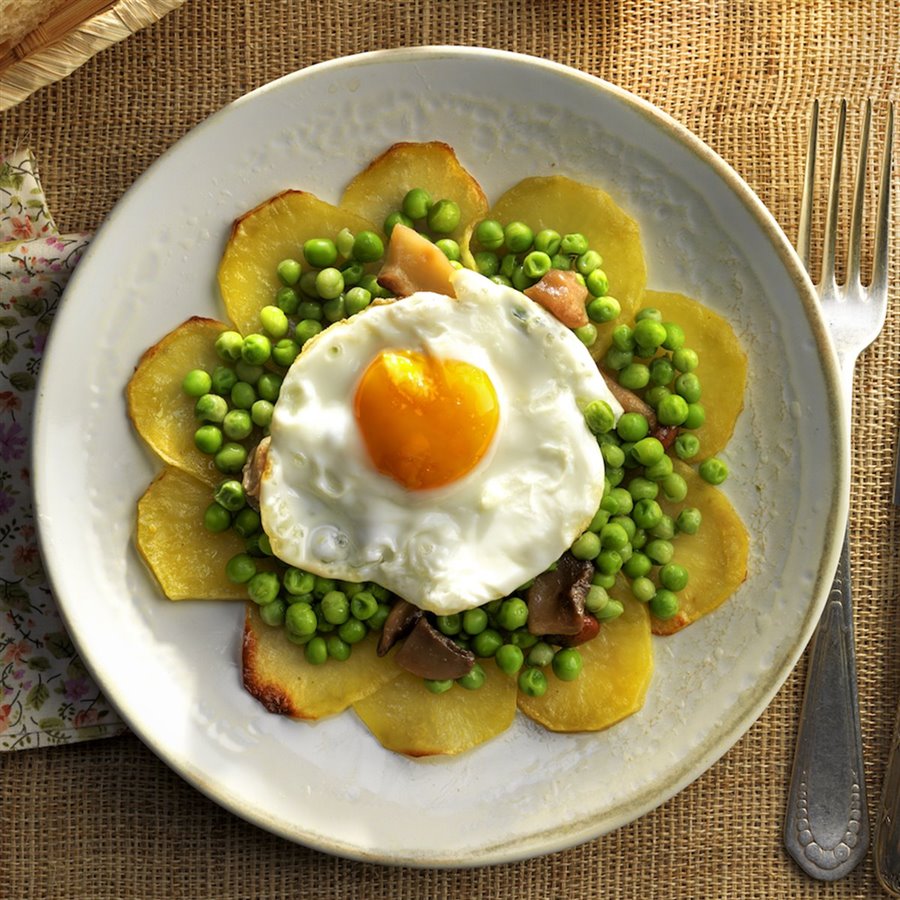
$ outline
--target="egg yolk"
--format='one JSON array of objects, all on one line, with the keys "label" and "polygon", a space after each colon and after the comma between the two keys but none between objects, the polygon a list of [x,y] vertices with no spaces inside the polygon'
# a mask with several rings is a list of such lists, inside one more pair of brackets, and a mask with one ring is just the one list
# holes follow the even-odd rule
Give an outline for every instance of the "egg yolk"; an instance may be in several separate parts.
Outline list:
[{"label": "egg yolk", "polygon": [[425,490],[450,484],[471,471],[486,453],[497,427],[499,406],[494,387],[484,370],[460,360],[438,358],[409,350],[385,350],[372,361],[360,380],[355,397],[354,413],[369,455],[376,469],[410,490]]}]

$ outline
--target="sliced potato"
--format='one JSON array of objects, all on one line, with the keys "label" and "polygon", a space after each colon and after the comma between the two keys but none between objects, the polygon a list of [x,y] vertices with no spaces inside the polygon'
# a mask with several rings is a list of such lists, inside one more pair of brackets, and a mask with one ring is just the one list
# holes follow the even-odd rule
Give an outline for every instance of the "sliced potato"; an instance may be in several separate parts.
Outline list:
[{"label": "sliced potato", "polygon": [[450,199],[459,205],[461,213],[460,225],[446,236],[458,241],[463,254],[464,263],[473,264],[467,248],[474,226],[484,218],[488,207],[486,198],[479,184],[460,163],[451,146],[441,142],[397,143],[378,157],[350,182],[341,199],[341,207],[373,221],[381,230],[387,215],[400,209],[403,198],[410,189],[418,187],[426,189],[435,201]]},{"label": "sliced potato", "polygon": [[665,512],[674,517],[683,506],[695,507],[701,511],[702,523],[697,535],[679,535],[674,542],[675,551],[673,561],[686,568],[689,576],[688,584],[678,595],[680,606],[679,612],[669,620],[652,619],[652,633],[659,635],[672,634],[720,606],[746,579],[749,542],[747,531],[731,504],[722,491],[706,482],[691,468],[676,460],[674,469],[685,478],[689,489],[687,501],[675,505],[661,499],[660,504]]},{"label": "sliced potato", "polygon": [[247,603],[242,650],[243,682],[245,689],[262,703],[268,711],[300,719],[313,720],[341,712],[354,702],[377,690],[396,677],[401,672],[390,657],[378,657],[375,651],[377,640],[372,634],[354,646],[350,658],[344,661],[329,660],[322,665],[312,665],[306,661],[303,648],[289,641],[285,628],[269,626],[263,622],[255,604]]},{"label": "sliced potato", "polygon": [[215,350],[215,340],[228,326],[215,320],[193,317],[176,328],[144,353],[126,389],[129,416],[141,437],[165,462],[211,484],[217,483],[221,478],[211,456],[201,453],[194,444],[194,434],[198,425],[194,415],[195,400],[185,394],[181,387],[184,377],[189,371],[199,368],[211,372],[220,362]]},{"label": "sliced potato", "polygon": [[456,686],[442,694],[432,694],[425,686],[422,679],[405,672],[380,690],[364,699],[354,703],[354,709],[379,742],[387,749],[414,757],[458,754],[489,740],[506,730],[515,718],[517,688],[515,679],[503,674],[492,662],[482,661],[488,677],[480,689],[472,691]]},{"label": "sliced potato", "polygon": [[167,598],[171,600],[199,599],[204,600],[247,599],[246,586],[233,584],[225,577],[225,565],[231,557],[244,551],[244,542],[233,530],[213,534],[203,526],[203,513],[212,501],[211,486],[174,467],[166,467],[154,480],[138,502],[135,540],[138,551],[156,578]]},{"label": "sliced potato", "polygon": [[[638,225],[613,200],[605,191],[562,176],[526,178],[511,188],[494,204],[488,215],[505,225],[513,221],[523,221],[536,232],[548,228],[563,234],[577,232],[583,233],[591,247],[603,257],[603,268],[609,278],[609,294],[620,302],[623,311],[619,321],[627,321],[634,313],[646,281],[646,270]],[[595,358],[600,359],[608,348],[614,323],[598,326],[598,339],[590,349]]]},{"label": "sliced potato", "polygon": [[701,454],[705,458],[719,452],[727,445],[743,406],[747,375],[747,357],[728,321],[699,302],[680,294],[647,290],[642,297],[641,306],[658,308],[662,312],[664,321],[671,321],[681,325],[685,332],[685,346],[698,352],[699,364],[695,372],[700,380],[702,388],[701,402],[709,413],[709,421],[693,432],[700,440]]},{"label": "sliced potato", "polygon": [[642,708],[653,670],[653,656],[648,609],[629,596],[625,590],[613,591],[622,601],[625,608],[623,615],[602,625],[596,638],[579,647],[585,666],[579,678],[566,683],[548,673],[548,691],[540,698],[519,695],[518,706],[523,713],[550,730],[560,732],[598,731],[609,727]]},{"label": "sliced potato", "polygon": [[282,285],[276,271],[279,262],[288,257],[303,261],[302,248],[307,240],[320,237],[334,239],[345,226],[355,234],[364,230],[378,231],[373,224],[345,209],[339,209],[307,192],[288,190],[267,200],[235,221],[218,270],[218,282],[227,314],[237,330],[244,334],[260,331],[259,313],[263,307],[274,303],[276,293]]}]

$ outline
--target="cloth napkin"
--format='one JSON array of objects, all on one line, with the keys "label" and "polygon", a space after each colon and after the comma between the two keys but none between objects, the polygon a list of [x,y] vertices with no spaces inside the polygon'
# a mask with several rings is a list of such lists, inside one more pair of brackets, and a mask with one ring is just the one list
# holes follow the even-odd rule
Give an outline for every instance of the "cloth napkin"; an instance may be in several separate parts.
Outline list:
[{"label": "cloth napkin", "polygon": [[48,333],[67,280],[89,243],[89,234],[60,234],[48,208],[31,150],[18,150],[0,161],[0,751],[67,743],[118,734],[126,729],[87,672],[63,626],[39,557],[31,492],[30,441],[37,377]]}]

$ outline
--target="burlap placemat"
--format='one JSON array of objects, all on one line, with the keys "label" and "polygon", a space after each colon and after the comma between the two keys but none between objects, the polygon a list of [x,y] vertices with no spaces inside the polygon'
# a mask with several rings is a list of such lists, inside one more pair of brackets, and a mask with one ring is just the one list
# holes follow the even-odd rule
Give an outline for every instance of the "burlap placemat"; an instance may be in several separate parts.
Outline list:
[{"label": "burlap placemat", "polygon": [[[279,75],[333,56],[382,47],[436,43],[479,44],[544,56],[611,80],[662,107],[698,134],[735,166],[793,237],[798,217],[807,112],[814,95],[827,102],[843,96],[857,104],[850,130],[857,135],[861,100],[898,98],[900,8],[889,2],[856,3],[611,0],[607,2],[367,0],[220,2],[192,0],[165,20],[102,54],[61,83],[48,87],[0,118],[0,147],[28,141],[41,161],[51,206],[69,230],[93,230],[132,181],[172,142],[222,104]],[[225,813],[181,782],[132,737],[9,755],[0,759],[0,898],[222,897],[457,898],[866,898],[879,895],[870,858],[844,882],[828,886],[807,880],[782,850],[780,833],[805,667],[802,663],[751,732],[701,779],[661,808],[613,834],[569,851],[525,863],[460,872],[395,869],[334,859],[279,840]],[[892,307],[884,332],[858,368],[852,506],[861,710],[870,800],[876,804],[893,721],[900,666],[895,598],[898,591],[898,522],[888,498],[900,398],[900,311]],[[900,285],[900,253],[895,252],[892,282]]]}]

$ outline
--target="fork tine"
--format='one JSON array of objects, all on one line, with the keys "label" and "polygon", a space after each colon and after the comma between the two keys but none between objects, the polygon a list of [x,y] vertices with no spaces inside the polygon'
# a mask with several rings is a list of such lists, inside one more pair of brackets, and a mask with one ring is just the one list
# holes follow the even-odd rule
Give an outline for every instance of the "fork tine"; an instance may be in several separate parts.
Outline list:
[{"label": "fork tine", "polygon": [[841,104],[832,162],[831,177],[829,189],[829,200],[827,209],[821,274],[819,284],[824,289],[834,284],[834,272],[838,206],[839,206],[840,180],[847,107],[846,100],[842,100]]},{"label": "fork tine", "polygon": [[802,261],[805,268],[809,271],[810,263],[810,241],[816,153],[819,105],[819,101],[815,98],[811,111],[805,172],[798,236],[796,245],[798,254]]},{"label": "fork tine", "polygon": [[890,212],[890,198],[894,113],[893,101],[888,106],[888,116],[880,177],[878,206],[872,279],[872,291],[887,291],[888,252],[888,239]]},{"label": "fork tine", "polygon": [[868,147],[872,110],[872,103],[870,98],[866,103],[853,198],[849,240],[848,262],[847,269],[847,283],[857,285],[860,281],[860,249],[867,163]]}]

